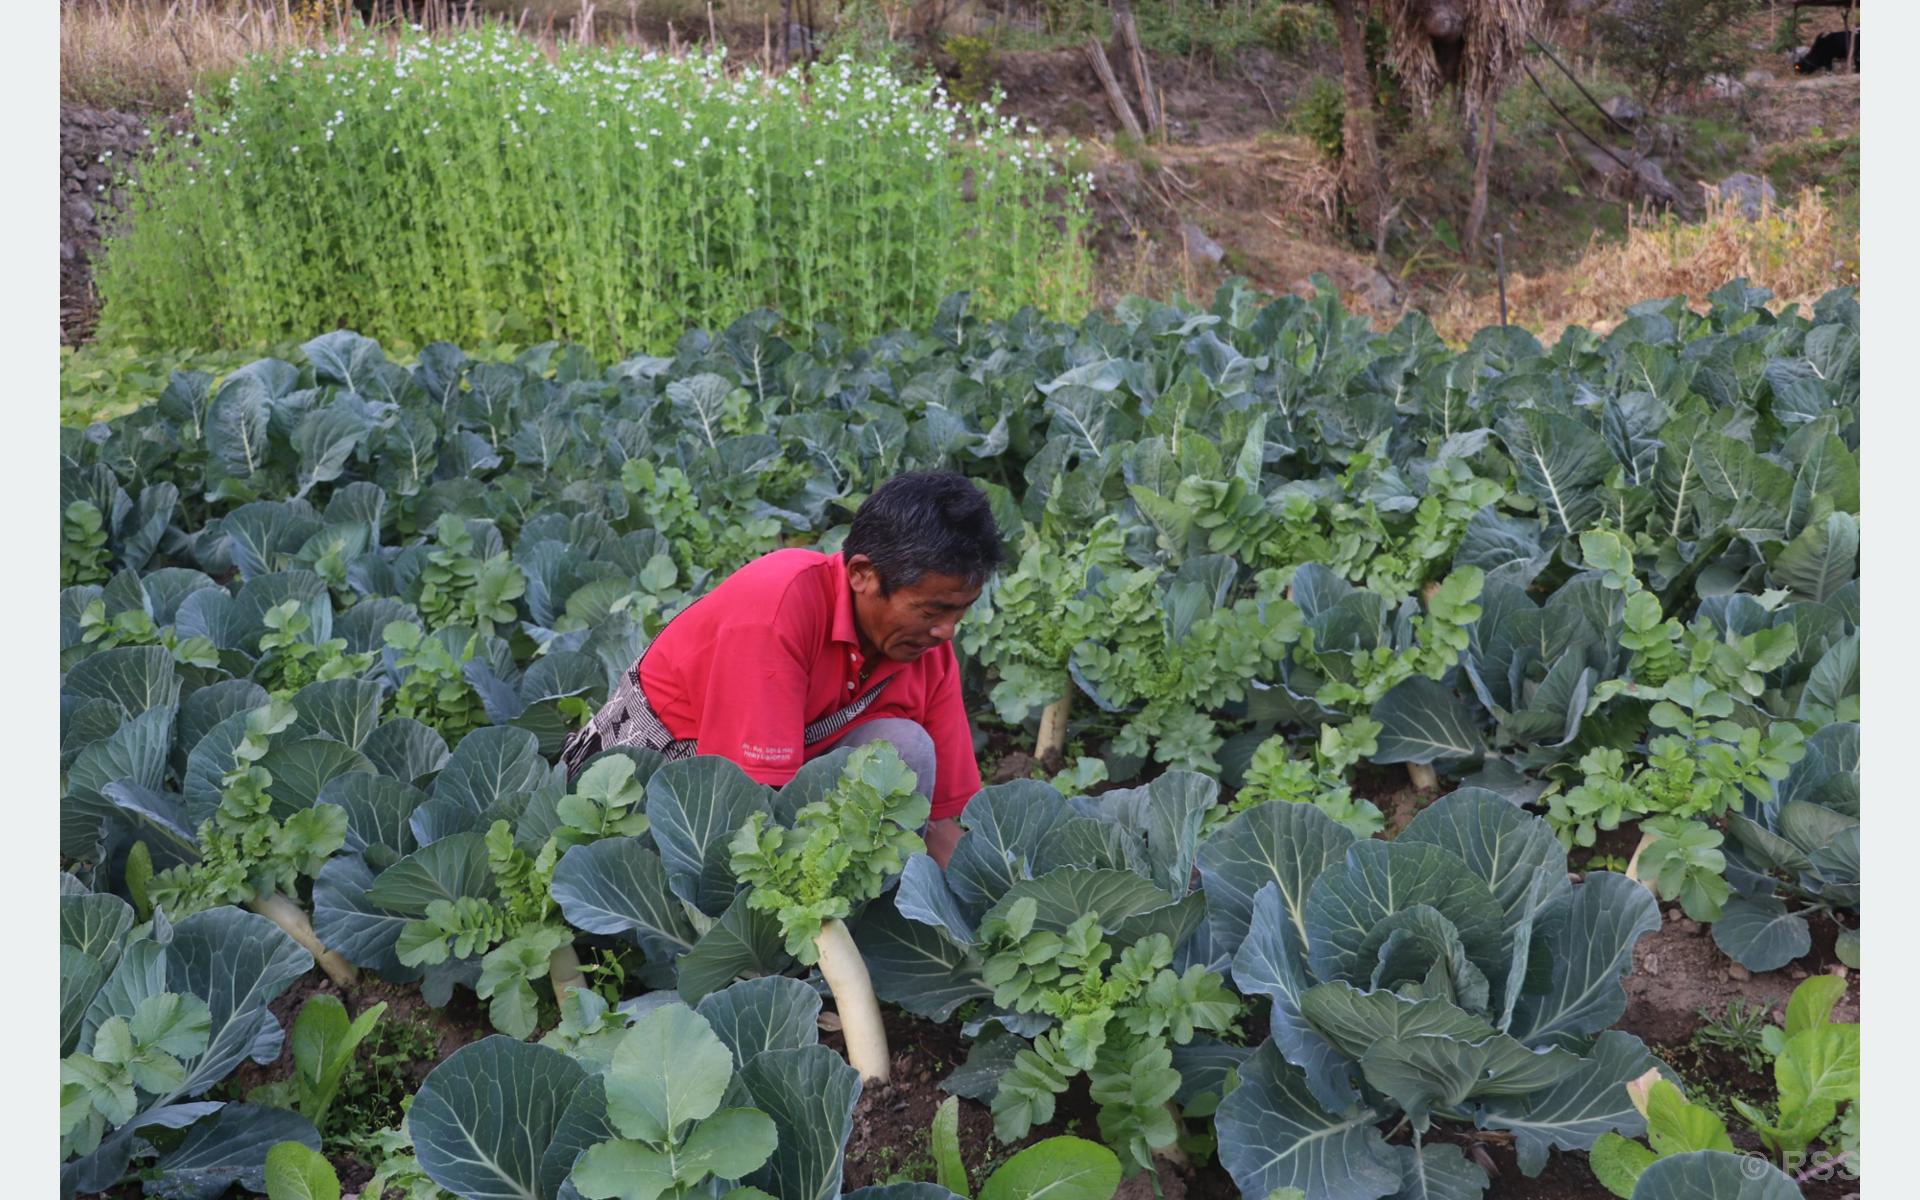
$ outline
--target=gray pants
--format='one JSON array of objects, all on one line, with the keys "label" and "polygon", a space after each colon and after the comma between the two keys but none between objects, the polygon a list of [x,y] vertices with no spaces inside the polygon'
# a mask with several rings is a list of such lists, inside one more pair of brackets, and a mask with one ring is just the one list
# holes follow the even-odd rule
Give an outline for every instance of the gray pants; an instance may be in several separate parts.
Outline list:
[{"label": "gray pants", "polygon": [[890,742],[906,764],[917,776],[919,793],[930,799],[937,779],[935,749],[930,734],[917,722],[903,718],[879,718],[858,725],[836,742],[834,748],[855,747],[878,741]]}]

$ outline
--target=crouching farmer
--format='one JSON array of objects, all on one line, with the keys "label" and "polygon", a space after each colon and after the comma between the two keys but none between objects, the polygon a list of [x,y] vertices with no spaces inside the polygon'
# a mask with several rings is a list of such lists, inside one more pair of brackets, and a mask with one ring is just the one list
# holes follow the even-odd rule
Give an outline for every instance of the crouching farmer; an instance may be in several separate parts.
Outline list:
[{"label": "crouching farmer", "polygon": [[572,774],[593,754],[618,745],[646,746],[673,760],[698,754],[726,756],[761,784],[784,785],[806,761],[837,748],[888,740],[917,775],[932,810],[925,836],[930,854],[944,867],[960,834],[955,818],[981,785],[951,641],[958,623],[1002,558],[1001,542],[985,495],[962,475],[930,472],[895,476],[860,505],[839,555],[798,548],[775,551],[744,566],[672,619],[627,672],[616,692],[586,727],[571,735],[561,757]]}]

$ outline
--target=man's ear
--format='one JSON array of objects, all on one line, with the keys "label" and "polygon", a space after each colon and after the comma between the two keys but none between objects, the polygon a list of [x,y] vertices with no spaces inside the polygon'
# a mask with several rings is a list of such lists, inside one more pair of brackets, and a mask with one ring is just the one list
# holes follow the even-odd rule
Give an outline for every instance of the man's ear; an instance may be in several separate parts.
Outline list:
[{"label": "man's ear", "polygon": [[877,571],[871,559],[863,554],[856,554],[847,559],[847,574],[851,588],[856,594],[865,595],[879,592],[879,581]]}]

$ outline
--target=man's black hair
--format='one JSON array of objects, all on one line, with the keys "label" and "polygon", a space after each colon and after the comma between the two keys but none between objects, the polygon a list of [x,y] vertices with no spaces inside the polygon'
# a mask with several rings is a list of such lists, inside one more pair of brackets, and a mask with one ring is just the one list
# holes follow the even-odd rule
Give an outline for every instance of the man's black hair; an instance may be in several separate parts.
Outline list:
[{"label": "man's black hair", "polygon": [[846,560],[862,553],[873,562],[883,595],[914,584],[930,573],[964,578],[971,586],[982,586],[1003,559],[1002,543],[986,494],[967,477],[951,472],[930,471],[896,475],[877,488],[857,510],[841,551]]}]

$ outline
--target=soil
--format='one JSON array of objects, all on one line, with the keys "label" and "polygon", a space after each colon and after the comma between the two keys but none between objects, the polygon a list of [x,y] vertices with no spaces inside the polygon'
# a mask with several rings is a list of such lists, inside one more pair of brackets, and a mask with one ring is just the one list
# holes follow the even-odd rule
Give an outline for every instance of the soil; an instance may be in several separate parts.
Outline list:
[{"label": "soil", "polygon": [[[1313,73],[1265,48],[1250,48],[1230,65],[1149,52],[1149,68],[1163,98],[1171,140],[1182,145],[1206,145],[1243,140],[1275,127]],[[1111,140],[1121,128],[1083,51],[1073,50],[1004,51],[994,59],[994,80],[1007,94],[1000,111],[1047,130],[1083,139]],[[1117,42],[1106,49],[1115,64],[1123,61]]]},{"label": "soil", "polygon": [[[871,1184],[931,1178],[933,1169],[928,1148],[933,1114],[947,1097],[938,1084],[966,1058],[966,1044],[955,1025],[939,1025],[887,1007],[882,1013],[892,1051],[892,1083],[866,1088],[855,1108],[853,1133],[848,1142],[843,1187],[846,1192]],[[1611,1195],[1592,1178],[1582,1156],[1554,1153],[1542,1175],[1530,1178],[1520,1172],[1509,1135],[1451,1128],[1438,1135],[1454,1141],[1486,1168],[1492,1181],[1485,1200],[1600,1200]],[[970,1177],[976,1187],[1013,1153],[1044,1138],[1066,1134],[1097,1137],[1094,1107],[1082,1079],[1059,1100],[1055,1119],[1012,1145],[995,1141],[988,1107],[969,1100],[960,1100],[960,1147]],[[1225,1170],[1212,1161],[1185,1172],[1164,1162],[1157,1171],[1161,1200],[1238,1200],[1240,1194]],[[1154,1200],[1153,1178],[1143,1174],[1124,1183],[1115,1200]],[[823,1033],[822,1043],[843,1050],[838,1033]],[[1827,1193],[1809,1189],[1806,1195],[1826,1200]]]},{"label": "soil", "polygon": [[[1757,1135],[1749,1131],[1728,1102],[1733,1096],[1757,1106],[1769,1106],[1778,1092],[1770,1072],[1756,1071],[1731,1048],[1702,1045],[1690,1040],[1674,1044],[1650,1044],[1653,1053],[1674,1067],[1688,1082],[1688,1099],[1705,1104],[1721,1115],[1737,1151],[1761,1159],[1771,1157]],[[1804,1200],[1859,1200],[1860,1180],[1844,1173],[1844,1167],[1816,1170],[1797,1164],[1774,1163],[1793,1175],[1809,1170],[1809,1177],[1799,1185]]]},{"label": "soil", "polygon": [[1709,928],[1686,918],[1677,904],[1665,906],[1663,928],[1644,938],[1635,949],[1634,970],[1625,983],[1628,1005],[1620,1026],[1652,1043],[1683,1043],[1703,1022],[1702,1009],[1718,1017],[1731,999],[1768,1007],[1779,1021],[1794,988],[1811,973],[1842,973],[1850,985],[1833,1012],[1835,1021],[1858,1022],[1860,1009],[1859,974],[1839,963],[1832,953],[1836,931],[1831,921],[1814,919],[1815,943],[1809,954],[1783,970],[1751,974],[1727,957],[1714,942]]},{"label": "soil", "polygon": [[[435,1009],[422,998],[418,985],[397,985],[365,973],[352,988],[342,989],[317,970],[299,980],[269,1006],[274,1016],[289,1032],[301,1007],[314,995],[325,994],[341,999],[351,1020],[373,1005],[383,1002],[387,1005],[382,1025],[420,1024],[435,1032],[435,1050],[432,1058],[415,1060],[404,1068],[407,1090],[415,1093],[433,1068],[459,1048],[494,1032],[484,1010],[469,990],[457,987],[446,1009]],[[290,1040],[273,1064],[245,1063],[214,1092],[217,1098],[242,1099],[250,1089],[290,1078],[294,1068]],[[373,1166],[348,1153],[328,1153],[346,1195],[356,1193],[372,1176]]]}]

